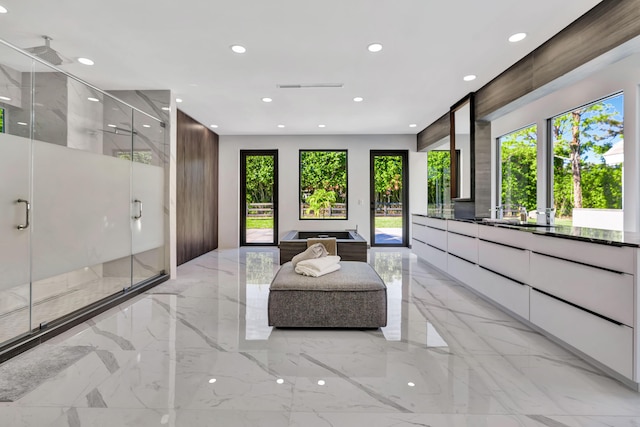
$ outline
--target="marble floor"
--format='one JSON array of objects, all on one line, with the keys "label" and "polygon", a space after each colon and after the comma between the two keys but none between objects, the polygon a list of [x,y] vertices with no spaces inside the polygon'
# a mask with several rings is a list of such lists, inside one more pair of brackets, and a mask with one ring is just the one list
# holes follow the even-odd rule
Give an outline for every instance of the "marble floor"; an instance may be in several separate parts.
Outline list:
[{"label": "marble floor", "polygon": [[0,426],[69,426],[249,426],[344,427],[430,426],[434,427],[591,426],[640,426],[640,393],[632,391],[422,263],[406,249],[371,249],[369,260],[388,285],[388,326],[379,330],[327,330],[273,329],[267,326],[266,311],[269,282],[279,267],[277,250],[269,247],[213,251],[180,267],[177,280],[171,280],[11,360],[0,365]]}]

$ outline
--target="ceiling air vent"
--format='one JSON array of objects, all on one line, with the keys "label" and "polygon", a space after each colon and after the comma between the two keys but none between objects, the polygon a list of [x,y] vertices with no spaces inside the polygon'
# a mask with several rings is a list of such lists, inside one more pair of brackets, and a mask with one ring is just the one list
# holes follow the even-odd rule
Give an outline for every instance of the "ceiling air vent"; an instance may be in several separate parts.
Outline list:
[{"label": "ceiling air vent", "polygon": [[278,84],[277,87],[283,89],[291,89],[312,88],[341,88],[345,85],[342,83],[316,83],[314,84]]}]

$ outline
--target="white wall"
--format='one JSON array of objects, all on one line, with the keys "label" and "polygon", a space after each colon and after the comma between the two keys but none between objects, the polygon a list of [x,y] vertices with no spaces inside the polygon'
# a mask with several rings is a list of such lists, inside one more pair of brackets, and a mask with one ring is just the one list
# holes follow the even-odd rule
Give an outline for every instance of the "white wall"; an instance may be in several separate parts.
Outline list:
[{"label": "white wall", "polygon": [[[291,230],[340,230],[357,228],[360,234],[370,242],[369,178],[370,164],[369,151],[375,149],[388,149],[409,150],[409,163],[410,183],[409,187],[410,211],[426,212],[426,153],[416,153],[417,141],[415,135],[302,135],[298,136],[220,136],[219,203],[219,248],[231,248],[239,246],[240,212],[240,181],[240,149],[277,149],[279,158],[279,239]],[[348,220],[298,220],[299,169],[298,163],[300,149],[348,149]]]},{"label": "white wall", "polygon": [[[548,155],[547,136],[547,119],[575,108],[624,90],[624,153],[625,159],[624,178],[624,231],[640,231],[640,212],[638,152],[639,130],[638,126],[639,114],[639,106],[638,85],[640,81],[640,54],[634,54],[601,70],[574,84],[560,89],[501,117],[492,121],[492,158],[496,160],[496,138],[536,122],[538,135],[538,187],[537,200],[539,209],[545,207],[546,199],[545,191],[547,179],[546,159]],[[492,206],[497,205],[497,166],[495,160],[492,164]]]}]

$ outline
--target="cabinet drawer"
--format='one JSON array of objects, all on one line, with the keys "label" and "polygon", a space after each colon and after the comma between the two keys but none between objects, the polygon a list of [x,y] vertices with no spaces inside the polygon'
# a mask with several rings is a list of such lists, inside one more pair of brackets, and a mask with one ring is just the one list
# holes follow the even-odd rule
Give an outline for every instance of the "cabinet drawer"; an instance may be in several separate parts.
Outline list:
[{"label": "cabinet drawer", "polygon": [[412,222],[415,224],[427,225],[426,219],[428,219],[424,216],[420,215],[412,215]]},{"label": "cabinet drawer", "polygon": [[625,325],[618,325],[577,308],[532,289],[531,292],[530,321],[565,342],[628,378],[632,378],[633,370],[633,329]]},{"label": "cabinet drawer", "polygon": [[412,251],[418,258],[422,260],[426,260],[427,256],[427,247],[428,247],[425,243],[415,239],[412,240]]},{"label": "cabinet drawer", "polygon": [[583,242],[531,233],[530,248],[533,251],[587,264],[630,274],[634,274],[635,266],[635,248],[627,247],[620,247],[587,242]]},{"label": "cabinet drawer", "polygon": [[529,249],[529,239],[532,233],[525,231],[510,229],[497,226],[485,225],[478,225],[478,237],[484,240],[500,243],[525,249]]},{"label": "cabinet drawer", "polygon": [[426,245],[425,252],[425,261],[426,261],[444,272],[447,272],[447,256],[446,252],[428,245]]},{"label": "cabinet drawer", "polygon": [[526,285],[511,280],[484,268],[478,266],[476,277],[472,279],[472,285],[476,290],[502,306],[525,319],[529,319],[529,295],[530,287]]},{"label": "cabinet drawer", "polygon": [[426,243],[435,247],[447,251],[447,232],[445,231],[427,226],[426,229],[426,238],[425,243]]},{"label": "cabinet drawer", "polygon": [[478,264],[482,266],[520,282],[529,284],[529,251],[490,242],[478,240]]},{"label": "cabinet drawer", "polygon": [[424,225],[414,223],[412,229],[412,237],[421,241],[426,242],[428,238],[427,235],[427,227]]},{"label": "cabinet drawer", "polygon": [[626,274],[614,272],[531,252],[531,275],[530,284],[534,287],[607,317],[628,325],[633,325],[634,315],[634,276]]},{"label": "cabinet drawer", "polygon": [[425,225],[429,226],[430,227],[437,228],[442,230],[446,230],[447,228],[447,220],[443,219],[425,217]]},{"label": "cabinet drawer", "polygon": [[477,239],[475,238],[462,235],[449,231],[447,234],[447,249],[449,253],[456,255],[470,262],[476,263],[478,258],[478,254]]},{"label": "cabinet drawer", "polygon": [[452,221],[448,221],[448,231],[473,237],[477,237],[478,233],[478,223],[473,223],[461,221],[456,221],[450,220]]},{"label": "cabinet drawer", "polygon": [[447,262],[448,274],[466,285],[474,281],[477,273],[477,265],[464,260],[448,253]]}]

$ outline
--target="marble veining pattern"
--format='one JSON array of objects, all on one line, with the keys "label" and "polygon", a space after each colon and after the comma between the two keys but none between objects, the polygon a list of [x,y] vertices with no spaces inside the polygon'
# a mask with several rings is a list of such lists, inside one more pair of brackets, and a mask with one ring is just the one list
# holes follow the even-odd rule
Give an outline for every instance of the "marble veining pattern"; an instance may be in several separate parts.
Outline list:
[{"label": "marble veining pattern", "polygon": [[179,267],[178,277],[132,299],[0,365],[0,425],[23,426],[228,426],[381,427],[400,426],[555,427],[640,426],[640,394],[631,390],[416,259],[407,249],[370,249],[369,258],[391,290],[389,326],[378,330],[334,330],[274,329],[268,326],[266,313],[269,282],[279,267],[277,248],[244,248],[214,251]]}]

